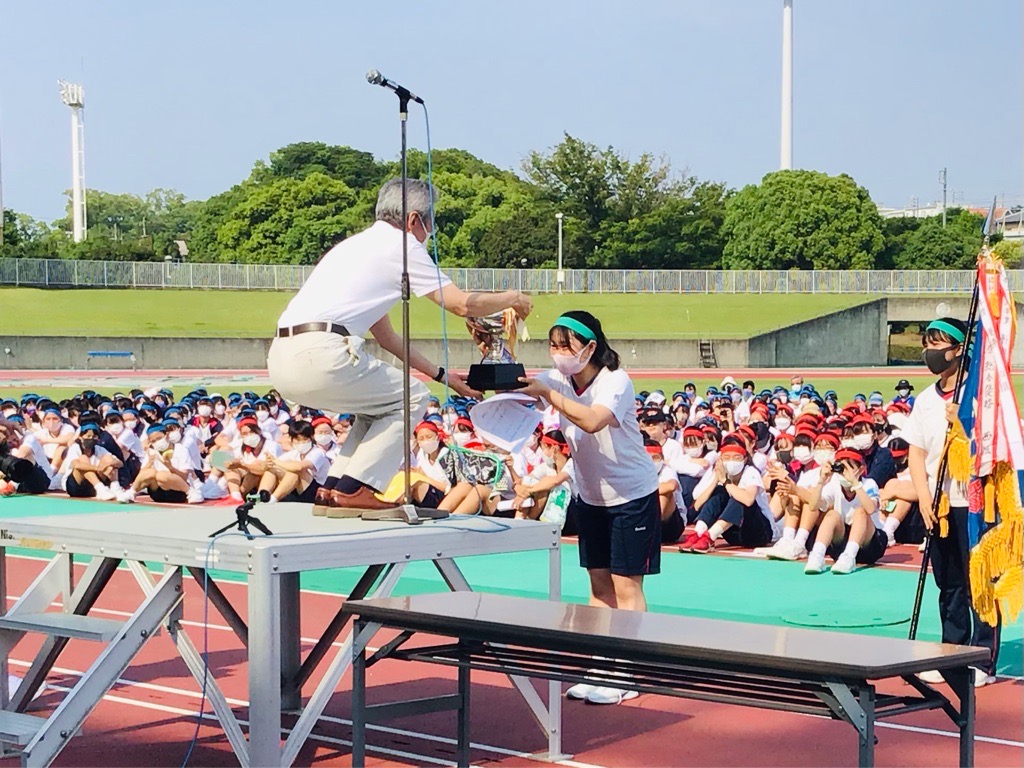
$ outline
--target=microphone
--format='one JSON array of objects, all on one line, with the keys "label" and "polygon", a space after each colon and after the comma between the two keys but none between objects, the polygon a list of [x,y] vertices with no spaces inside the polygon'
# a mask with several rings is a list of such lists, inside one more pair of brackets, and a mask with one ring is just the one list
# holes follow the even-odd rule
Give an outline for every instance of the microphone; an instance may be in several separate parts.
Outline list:
[{"label": "microphone", "polygon": [[367,81],[371,84],[376,85],[393,90],[401,98],[411,99],[413,101],[420,104],[424,104],[424,100],[412,93],[407,89],[402,86],[387,79],[377,69],[371,69],[366,76]]}]

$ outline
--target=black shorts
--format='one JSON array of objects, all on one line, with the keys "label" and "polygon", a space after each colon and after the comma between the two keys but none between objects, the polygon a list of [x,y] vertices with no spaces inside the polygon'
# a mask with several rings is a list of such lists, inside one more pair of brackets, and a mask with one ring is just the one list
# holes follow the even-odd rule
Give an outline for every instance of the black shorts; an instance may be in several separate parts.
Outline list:
[{"label": "black shorts", "polygon": [[580,565],[587,569],[610,569],[613,574],[627,576],[656,574],[660,572],[661,536],[659,493],[654,492],[648,496],[609,507],[592,506],[579,499],[576,513],[579,535]]},{"label": "black shorts", "polygon": [[314,480],[301,493],[296,490],[291,491],[288,495],[279,501],[283,502],[314,503],[317,490],[322,486]]},{"label": "black shorts", "polygon": [[80,483],[76,481],[73,475],[69,474],[66,479],[65,489],[70,497],[77,498],[92,498],[96,496],[95,488],[90,482],[84,481]]},{"label": "black shorts", "polygon": [[444,498],[445,494],[435,487],[430,486],[424,495],[423,501],[420,504],[421,507],[431,509],[437,509]]},{"label": "black shorts", "polygon": [[49,489],[51,480],[44,469],[37,465],[33,464],[31,468],[19,485],[19,492],[36,495],[46,493]]},{"label": "black shorts", "polygon": [[156,503],[179,504],[183,504],[187,503],[187,497],[186,492],[175,490],[170,490],[154,487],[149,490],[149,495],[151,500]]},{"label": "black shorts", "polygon": [[661,544],[669,544],[677,542],[681,536],[686,524],[680,511],[676,510],[671,514],[667,520],[662,519],[661,526]]},{"label": "black shorts", "polygon": [[[884,554],[887,547],[888,539],[886,532],[882,529],[875,528],[871,540],[859,549],[855,560],[857,564],[868,565],[876,563]],[[849,525],[841,543],[829,546],[827,550],[828,556],[835,560],[841,555],[845,548],[849,538]]]}]

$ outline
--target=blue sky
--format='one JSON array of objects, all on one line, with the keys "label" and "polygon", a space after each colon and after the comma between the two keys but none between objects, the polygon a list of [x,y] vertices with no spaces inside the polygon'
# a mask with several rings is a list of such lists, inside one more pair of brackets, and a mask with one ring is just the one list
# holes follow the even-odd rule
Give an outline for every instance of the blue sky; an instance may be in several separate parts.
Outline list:
[{"label": "blue sky", "polygon": [[[529,151],[554,146],[565,132],[636,155],[645,151],[668,156],[675,168],[740,187],[779,167],[782,0],[555,0],[406,2],[289,2],[186,0],[171,2],[6,2],[0,9],[0,118],[4,205],[49,220],[61,216],[71,175],[69,117],[57,94],[56,79],[82,80],[86,87],[86,178],[88,187],[138,194],[162,186],[201,200],[243,179],[257,160],[290,141],[315,140],[350,145],[389,159],[398,153],[397,100],[363,79],[371,67],[406,85],[429,102],[434,147],[460,146],[502,167],[518,168]],[[948,167],[950,198],[983,204],[996,194],[1018,202],[1024,194],[1022,91],[1024,23],[1021,0],[795,0],[794,166],[852,175],[883,206],[939,199],[939,169]],[[422,116],[412,113],[409,143],[425,147]]]}]

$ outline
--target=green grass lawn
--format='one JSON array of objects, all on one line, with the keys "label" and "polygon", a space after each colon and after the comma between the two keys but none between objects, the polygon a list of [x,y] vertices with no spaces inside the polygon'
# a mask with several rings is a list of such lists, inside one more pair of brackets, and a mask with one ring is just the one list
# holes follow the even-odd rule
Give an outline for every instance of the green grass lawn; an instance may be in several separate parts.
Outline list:
[{"label": "green grass lawn", "polygon": [[[0,306],[3,310],[2,334],[48,336],[229,337],[266,337],[272,334],[277,318],[291,297],[291,293],[258,291],[37,289],[31,288],[0,288]],[[735,294],[544,294],[535,297],[535,311],[530,323],[533,334],[544,334],[554,319],[566,309],[590,310],[601,320],[608,335],[614,338],[683,338],[690,337],[743,338],[869,301],[875,297],[867,295]],[[413,337],[434,338],[441,336],[441,310],[427,299],[414,299],[410,306]],[[449,335],[462,337],[466,332],[459,319],[448,315]],[[397,329],[401,324],[400,306],[391,315]]]}]

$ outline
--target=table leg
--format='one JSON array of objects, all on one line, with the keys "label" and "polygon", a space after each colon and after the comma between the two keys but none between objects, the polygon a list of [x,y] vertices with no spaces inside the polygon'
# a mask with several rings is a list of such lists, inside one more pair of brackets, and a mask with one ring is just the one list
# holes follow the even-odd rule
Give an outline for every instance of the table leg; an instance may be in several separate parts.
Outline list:
[{"label": "table leg", "polygon": [[[563,756],[561,727],[562,721],[562,685],[560,681],[550,680],[548,684],[548,720],[547,724],[548,738],[548,754],[553,759],[559,759]],[[556,542],[549,552],[549,601],[561,602],[561,553],[560,542]]]},{"label": "table leg", "polygon": [[959,699],[959,716],[957,722],[960,734],[960,766],[970,768],[974,765],[975,707],[975,691],[973,683],[973,670],[969,667],[963,667],[953,670],[948,670],[944,673],[951,688]]},{"label": "table leg", "polygon": [[871,768],[874,764],[875,732],[875,690],[873,686],[869,685],[861,688],[859,694],[859,702],[865,716],[864,726],[859,735],[859,765],[863,768]]},{"label": "table leg", "polygon": [[249,692],[249,764],[253,766],[280,766],[282,757],[281,744],[281,704],[282,700],[281,681],[281,576],[273,573],[268,550],[256,548],[254,552],[248,582],[249,645],[248,650]]},{"label": "table leg", "polygon": [[458,691],[460,702],[457,724],[457,765],[468,768],[470,761],[470,667],[466,664],[461,664],[458,669]]},{"label": "table leg", "polygon": [[297,674],[302,665],[300,619],[301,613],[299,573],[285,573],[278,577],[280,581],[281,617],[280,621],[281,635],[280,641],[281,659],[281,705],[283,711],[297,711],[301,709],[301,684],[296,684]]},{"label": "table leg", "polygon": [[366,702],[365,692],[366,672],[365,643],[359,643],[366,623],[356,617],[353,626],[352,637],[356,639],[353,645],[352,668],[353,677],[351,699],[352,743],[352,762],[353,768],[362,768],[365,764],[365,708]]}]

